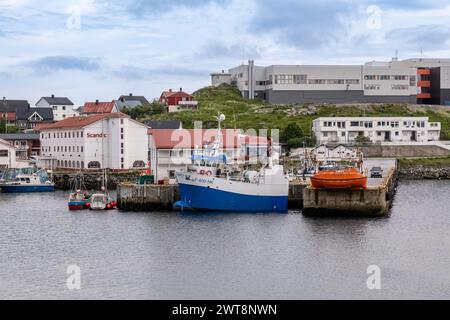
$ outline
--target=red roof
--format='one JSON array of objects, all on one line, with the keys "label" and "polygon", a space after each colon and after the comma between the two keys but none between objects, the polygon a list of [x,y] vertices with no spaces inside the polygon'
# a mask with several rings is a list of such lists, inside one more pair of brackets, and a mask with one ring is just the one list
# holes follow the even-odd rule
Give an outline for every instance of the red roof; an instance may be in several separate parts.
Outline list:
[{"label": "red roof", "polygon": [[[172,149],[176,147],[179,148],[195,148],[196,144],[200,148],[214,141],[217,133],[217,129],[200,130],[188,129],[157,129],[159,130],[151,129],[148,132],[153,138],[157,149]],[[264,137],[250,136],[240,134],[240,130],[230,129],[222,129],[223,148],[228,149],[238,148],[244,144],[257,145],[255,144],[266,145],[268,140]]]},{"label": "red roof", "polygon": [[33,131],[38,131],[58,129],[69,128],[82,128],[105,118],[128,118],[130,117],[122,113],[118,112],[119,113],[115,113],[95,114],[90,115],[75,117],[70,117],[60,121],[50,124],[41,124],[35,127]]},{"label": "red roof", "polygon": [[114,101],[110,102],[86,102],[83,107],[82,109],[82,113],[86,114],[105,113],[110,113],[112,112],[115,105]]},{"label": "red roof", "polygon": [[161,96],[161,98],[164,97],[164,98],[173,97],[186,97],[193,98],[193,96],[183,91],[164,91]]}]

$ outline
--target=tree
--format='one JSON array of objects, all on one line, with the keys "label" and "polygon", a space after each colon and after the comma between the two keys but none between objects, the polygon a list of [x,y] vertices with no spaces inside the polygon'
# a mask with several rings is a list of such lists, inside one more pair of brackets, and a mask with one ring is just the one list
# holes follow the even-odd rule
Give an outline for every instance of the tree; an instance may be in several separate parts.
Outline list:
[{"label": "tree", "polygon": [[9,125],[7,124],[5,119],[1,118],[0,119],[0,133],[17,133],[19,132],[19,128],[15,125]]},{"label": "tree", "polygon": [[148,104],[146,104],[140,105],[133,108],[124,108],[123,107],[122,112],[128,115],[133,119],[140,119],[153,115],[160,114],[164,112],[166,107],[158,101],[156,100],[155,100]]},{"label": "tree", "polygon": [[309,146],[315,146],[316,141],[314,136],[309,136],[305,135],[302,129],[295,123],[289,123],[283,131],[280,138],[282,142],[287,143],[288,148],[296,148],[304,146],[302,145]]},{"label": "tree", "polygon": [[367,144],[371,143],[371,142],[370,138],[363,135],[358,135],[355,139],[355,143],[357,144],[364,145],[362,144]]}]

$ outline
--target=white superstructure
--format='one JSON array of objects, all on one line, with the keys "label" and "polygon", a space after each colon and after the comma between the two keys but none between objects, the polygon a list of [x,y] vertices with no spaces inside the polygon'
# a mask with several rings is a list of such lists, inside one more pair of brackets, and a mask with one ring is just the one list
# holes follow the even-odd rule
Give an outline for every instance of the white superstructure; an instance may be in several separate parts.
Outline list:
[{"label": "white superstructure", "polygon": [[312,128],[318,144],[335,143],[352,143],[359,136],[367,137],[371,142],[426,142],[439,140],[441,125],[439,122],[429,122],[428,117],[322,117],[314,120]]}]

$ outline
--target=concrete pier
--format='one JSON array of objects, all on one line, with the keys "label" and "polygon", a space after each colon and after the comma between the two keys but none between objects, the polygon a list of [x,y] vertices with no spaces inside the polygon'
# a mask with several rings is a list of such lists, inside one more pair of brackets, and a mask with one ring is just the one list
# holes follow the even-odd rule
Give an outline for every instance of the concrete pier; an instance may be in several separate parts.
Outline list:
[{"label": "concrete pier", "polygon": [[178,185],[142,185],[126,183],[118,185],[117,192],[118,209],[126,211],[142,211],[165,210],[172,210],[173,203],[177,201],[179,197]]},{"label": "concrete pier", "polygon": [[384,178],[378,180],[377,182],[371,181],[366,189],[355,190],[343,189],[315,189],[309,186],[303,190],[303,206],[302,213],[307,216],[326,216],[330,215],[345,216],[380,216],[387,215],[391,206],[397,183],[397,171],[394,166],[386,173]]},{"label": "concrete pier", "polygon": [[[395,191],[397,180],[396,160],[392,159],[371,159],[364,162],[365,170],[369,170],[373,166],[381,166],[384,171],[382,179],[368,179],[368,187],[363,190],[320,190],[311,188],[307,181],[294,181],[290,182],[288,205],[289,209],[302,209],[302,213],[306,215],[337,215],[380,216],[388,213]],[[173,203],[179,200],[179,190],[177,185],[143,185],[128,183],[120,183],[117,189],[118,208],[125,211],[161,211],[172,210]]]}]

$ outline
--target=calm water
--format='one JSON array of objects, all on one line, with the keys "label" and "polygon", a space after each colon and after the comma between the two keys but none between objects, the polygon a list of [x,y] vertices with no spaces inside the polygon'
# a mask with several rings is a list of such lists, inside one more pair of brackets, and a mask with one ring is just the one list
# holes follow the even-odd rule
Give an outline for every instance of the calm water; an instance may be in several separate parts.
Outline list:
[{"label": "calm water", "polygon": [[[266,214],[192,215],[171,213],[73,212],[66,211],[66,193],[40,195],[0,195],[0,299],[23,298],[103,299],[116,298],[155,299],[255,299],[384,298],[450,298],[450,182],[433,181],[407,182],[400,183],[390,218],[358,219],[306,218],[297,212],[286,214]],[[382,290],[368,290],[366,286],[367,265],[377,264],[381,269]],[[66,268],[74,263],[81,268],[81,290],[69,291],[66,286]]]}]

